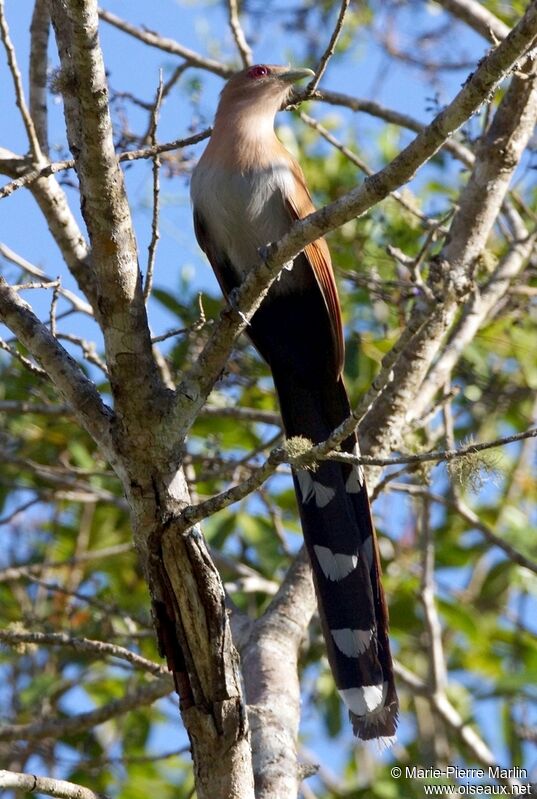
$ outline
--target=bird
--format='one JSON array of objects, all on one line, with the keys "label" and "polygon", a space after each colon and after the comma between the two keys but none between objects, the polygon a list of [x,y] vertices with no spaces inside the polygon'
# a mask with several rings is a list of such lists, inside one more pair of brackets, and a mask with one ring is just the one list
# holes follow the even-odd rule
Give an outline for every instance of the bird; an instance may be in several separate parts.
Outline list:
[{"label": "bird", "polygon": [[[354,734],[363,741],[375,740],[388,747],[395,738],[399,710],[388,632],[388,609],[381,581],[380,557],[363,470],[360,465],[324,460],[314,469],[293,469],[293,479],[306,548],[310,559],[320,618],[329,663],[339,695],[348,710]],[[224,296],[231,302],[247,273],[261,262],[269,244],[282,238],[296,221],[315,211],[301,166],[276,137],[275,116],[290,98],[295,83],[315,74],[309,69],[258,63],[233,75],[222,89],[210,139],[191,176],[191,195],[196,239],[211,265]],[[344,343],[340,303],[328,246],[322,237],[312,242],[282,269],[247,326],[247,335],[271,370],[286,437],[302,437],[314,443],[322,442],[352,413],[343,379]],[[355,432],[342,441],[342,451],[360,455]]]}]

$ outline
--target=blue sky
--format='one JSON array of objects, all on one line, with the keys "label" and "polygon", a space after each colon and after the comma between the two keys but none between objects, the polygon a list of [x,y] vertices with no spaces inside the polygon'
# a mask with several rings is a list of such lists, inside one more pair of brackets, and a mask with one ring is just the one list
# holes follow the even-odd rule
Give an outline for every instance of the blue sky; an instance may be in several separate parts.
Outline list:
[{"label": "blue sky", "polygon": [[[439,88],[426,83],[414,68],[404,65],[388,72],[386,56],[374,41],[358,37],[356,47],[340,62],[332,64],[323,82],[324,87],[374,100],[424,121],[432,119],[431,98]],[[150,24],[151,28],[205,55],[213,55],[228,61],[234,58],[234,44],[220,5],[162,0],[149,4],[144,0],[103,0],[104,7],[136,24]],[[215,281],[194,240],[188,194],[188,180],[182,176],[162,183],[161,239],[158,250],[155,284],[176,290],[180,272],[191,275],[194,284],[198,289],[215,288]],[[177,63],[176,58],[146,47],[103,23],[101,27],[101,38],[111,86],[149,100],[154,97],[161,68],[167,76]],[[39,215],[35,213],[29,192],[19,191],[8,200],[2,200],[0,219],[0,240],[54,277],[60,273],[64,287],[74,288],[74,284],[61,260]],[[145,161],[126,170],[126,182],[139,244],[140,262],[144,268],[151,227],[151,165]],[[276,15],[273,20],[265,16],[255,31],[245,31],[253,36],[256,62],[287,63],[293,51],[296,66],[302,51],[294,34],[281,30]],[[0,58],[0,145],[18,152],[25,149],[24,130],[14,106],[11,82],[4,58]],[[158,133],[159,140],[164,141],[190,135],[193,114],[188,92],[181,82],[163,107]],[[25,85],[28,59],[28,30],[33,4],[26,0],[6,0],[6,12]],[[375,137],[378,125],[363,115],[353,117],[345,112],[320,105],[312,110],[318,117],[338,115],[354,130],[359,141],[369,146],[373,163],[376,155]],[[402,18],[402,26],[398,32],[402,41],[419,29],[432,27],[438,12],[433,4],[417,6],[414,2]],[[211,122],[222,80],[204,72],[198,124],[200,129]],[[64,157],[65,137],[60,102],[51,98],[49,104],[52,134],[49,139],[59,147],[56,157]],[[153,333],[160,334],[177,321],[154,301],[149,307]],[[476,61],[487,51],[486,43],[471,34],[464,34],[459,42],[460,48]],[[455,96],[467,72],[450,72],[438,99],[441,104]],[[335,769],[347,753],[323,740],[319,747]],[[47,313],[50,297],[34,293],[28,298],[43,314]],[[96,329],[88,320],[79,318],[77,334],[87,336],[97,335]],[[315,720],[307,719],[303,726],[310,740],[317,738],[318,726]],[[130,107],[131,126],[136,131],[136,123],[146,124],[146,117]],[[165,727],[154,743],[156,748],[169,746],[169,731]],[[74,209],[79,217],[77,192],[67,188]],[[81,710],[81,696],[71,698],[74,706]],[[203,145],[190,149],[192,156],[200,155]],[[319,30],[320,41],[329,36],[329,30]],[[51,44],[51,62],[56,65],[57,59]],[[279,124],[287,124],[286,115],[280,115]],[[187,78],[197,73],[193,70],[187,73]]]}]

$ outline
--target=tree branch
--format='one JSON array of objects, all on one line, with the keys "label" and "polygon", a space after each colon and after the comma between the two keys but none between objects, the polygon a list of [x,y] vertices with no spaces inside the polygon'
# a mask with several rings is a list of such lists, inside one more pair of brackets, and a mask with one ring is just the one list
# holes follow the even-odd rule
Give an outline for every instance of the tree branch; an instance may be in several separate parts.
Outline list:
[{"label": "tree branch", "polygon": [[[412,412],[413,404],[417,404],[422,383],[461,307],[473,289],[476,260],[484,248],[507,192],[509,183],[532,133],[537,112],[537,93],[534,79],[525,80],[515,75],[498,108],[488,132],[478,151],[470,180],[460,195],[457,209],[452,219],[449,236],[443,250],[430,264],[428,287],[438,302],[431,306],[418,301],[410,313],[410,321],[417,331],[400,351],[390,374],[390,380],[375,404],[363,419],[362,426],[366,432],[363,438],[365,449],[381,454],[387,451],[399,440]],[[524,27],[524,17],[517,27],[482,63],[495,58],[503,47],[518,39],[517,33]],[[528,10],[530,18],[537,27],[537,4],[533,3]],[[530,44],[535,31],[525,30]],[[527,48],[521,47],[520,58]],[[470,81],[480,72],[480,66]]]},{"label": "tree branch", "polygon": [[[426,124],[419,121],[408,115],[383,106],[374,101],[361,99],[329,90],[317,90],[312,97],[330,105],[335,105],[345,107],[355,112],[361,112],[419,134],[426,128]],[[439,147],[447,150],[467,167],[471,167],[474,161],[473,153],[465,145],[453,138],[446,138]]]},{"label": "tree branch", "polygon": [[9,30],[5,16],[4,9],[4,0],[0,0],[0,37],[4,45],[7,57],[8,66],[12,76],[15,91],[16,103],[19,109],[26,132],[31,152],[35,161],[39,163],[42,158],[41,150],[33,121],[27,106],[24,94],[21,75],[17,63],[15,51],[9,34]]},{"label": "tree branch", "polygon": [[60,646],[70,648],[77,652],[81,652],[93,655],[95,657],[114,657],[129,663],[137,669],[151,674],[155,676],[165,676],[169,678],[167,670],[163,667],[121,646],[106,642],[73,636],[63,633],[43,633],[9,628],[0,630],[0,641],[15,647],[23,643],[42,645]]},{"label": "tree branch", "polygon": [[510,33],[510,28],[482,4],[476,0],[436,0],[437,3],[457,18],[463,21],[486,39],[495,44],[505,38]]},{"label": "tree branch", "polygon": [[112,701],[94,710],[65,718],[45,719],[25,724],[15,725],[5,724],[0,726],[0,741],[9,741],[22,740],[29,741],[47,738],[52,738],[56,740],[66,735],[71,736],[92,728],[131,710],[150,705],[173,691],[173,682],[168,674],[129,691],[120,699]]},{"label": "tree branch", "polygon": [[338,16],[328,44],[320,59],[313,78],[304,90],[306,98],[312,96],[316,91],[319,84],[323,77],[330,59],[333,55],[335,51],[336,45],[342,30],[346,14],[349,7],[350,0],[341,0],[341,4]]},{"label": "tree branch", "polygon": [[36,0],[31,22],[30,69],[30,89],[29,93],[30,115],[34,124],[36,136],[42,153],[46,156],[48,152],[47,86],[48,37],[49,38],[50,17],[48,9],[48,0]]},{"label": "tree branch", "polygon": [[143,436],[138,419],[151,416],[155,400],[163,391],[153,357],[131,217],[123,179],[114,148],[105,70],[99,43],[97,4],[92,0],[81,4],[71,0],[51,0],[51,16],[56,34],[63,74],[62,85],[65,102],[65,115],[71,148],[75,154],[75,166],[79,179],[83,202],[81,206],[92,244],[92,259],[98,286],[98,320],[103,331],[109,374],[119,421],[116,437],[123,445],[129,442],[128,428],[132,425]]},{"label": "tree branch", "polygon": [[436,503],[453,510],[457,513],[474,528],[480,532],[493,545],[502,550],[511,561],[537,574],[537,562],[526,556],[499,536],[468,507],[459,499],[451,500],[431,492],[426,488],[408,484],[401,484],[391,483],[387,490],[391,490],[406,493],[412,496],[425,496]]},{"label": "tree branch", "polygon": [[231,76],[235,70],[231,67],[227,67],[212,59],[204,57],[178,43],[174,40],[161,36],[154,32],[137,27],[110,12],[99,8],[99,17],[109,24],[150,46],[183,58],[190,64],[204,69],[226,78]]},{"label": "tree branch", "polygon": [[229,24],[242,61],[243,66],[247,67],[252,64],[253,58],[252,51],[247,42],[244,32],[240,23],[238,5],[237,0],[227,0],[229,20]]},{"label": "tree branch", "polygon": [[298,651],[316,607],[316,603],[308,558],[304,546],[287,573],[280,589],[261,618],[256,621],[246,644],[242,650],[242,660],[251,729],[256,799],[272,799],[276,796],[289,797],[297,795],[300,780],[297,769],[297,738],[300,715],[300,686],[298,678]]},{"label": "tree branch", "polygon": [[121,474],[121,470],[114,448],[111,429],[113,420],[113,412],[103,402],[95,386],[84,374],[77,363],[63,348],[33,313],[29,307],[7,283],[4,278],[0,277],[0,317],[44,368],[53,381],[61,396],[72,407],[78,421],[88,432],[98,444],[102,451],[113,467]]},{"label": "tree branch", "polygon": [[74,783],[62,780],[30,774],[4,770],[0,770],[0,788],[9,789],[13,789],[17,791],[24,791],[29,794],[34,793],[44,794],[61,799],[107,799],[106,794],[98,793]]}]

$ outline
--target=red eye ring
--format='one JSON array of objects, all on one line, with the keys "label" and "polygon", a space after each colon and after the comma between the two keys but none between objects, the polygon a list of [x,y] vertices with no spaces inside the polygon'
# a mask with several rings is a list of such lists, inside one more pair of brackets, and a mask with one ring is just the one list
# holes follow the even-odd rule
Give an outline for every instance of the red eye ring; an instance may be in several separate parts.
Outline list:
[{"label": "red eye ring", "polygon": [[248,77],[253,78],[251,79],[256,79],[268,76],[271,73],[268,67],[264,65],[258,65],[252,67],[248,72]]}]

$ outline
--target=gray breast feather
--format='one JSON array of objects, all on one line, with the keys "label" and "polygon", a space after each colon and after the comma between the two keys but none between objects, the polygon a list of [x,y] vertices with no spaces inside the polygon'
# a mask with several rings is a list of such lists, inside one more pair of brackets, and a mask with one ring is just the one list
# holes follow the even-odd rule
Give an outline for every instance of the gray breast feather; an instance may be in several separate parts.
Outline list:
[{"label": "gray breast feather", "polygon": [[244,274],[259,261],[259,249],[271,242],[280,239],[289,228],[292,221],[284,201],[284,196],[291,192],[293,177],[287,164],[282,162],[261,170],[242,173],[233,173],[221,168],[203,164],[202,160],[193,172],[191,187],[191,195],[194,206],[203,217],[209,235],[222,250],[240,273]]}]

